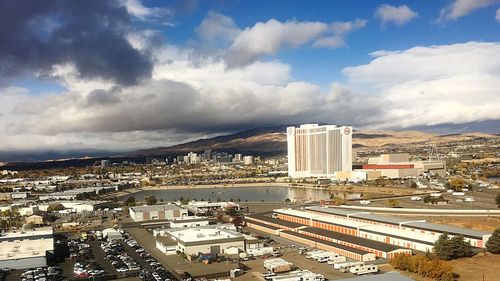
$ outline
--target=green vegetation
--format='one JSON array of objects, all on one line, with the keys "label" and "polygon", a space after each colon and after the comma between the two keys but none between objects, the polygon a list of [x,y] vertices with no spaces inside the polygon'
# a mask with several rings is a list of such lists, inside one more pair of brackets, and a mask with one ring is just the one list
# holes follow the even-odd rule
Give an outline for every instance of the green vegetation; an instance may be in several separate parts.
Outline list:
[{"label": "green vegetation", "polygon": [[63,210],[66,208],[60,203],[54,203],[50,204],[47,208],[47,212],[58,211]]},{"label": "green vegetation", "polygon": [[464,237],[461,235],[455,236],[450,238],[446,232],[440,236],[434,245],[434,252],[439,259],[446,260],[450,260],[459,258],[472,256],[473,252],[472,251],[472,247],[470,242],[466,242]]},{"label": "green vegetation", "polygon": [[398,207],[400,202],[398,201],[400,200],[394,199],[389,199],[386,203],[387,206],[393,208],[394,208]]},{"label": "green vegetation", "polygon": [[135,197],[132,196],[126,199],[128,200],[125,201],[125,205],[131,207],[131,206],[135,206],[136,204],[136,202]]},{"label": "green vegetation", "polygon": [[405,254],[397,254],[390,260],[390,264],[396,269],[409,272],[418,274],[418,275],[436,280],[445,281],[450,281],[454,280],[453,268],[448,262],[436,259],[431,258],[423,255],[417,255],[413,256]]},{"label": "green vegetation", "polygon": [[149,205],[153,205],[157,204],[157,198],[154,196],[150,196],[146,198],[146,204]]},{"label": "green vegetation", "polygon": [[495,199],[496,204],[499,209],[500,207],[500,194],[498,194]]},{"label": "green vegetation", "polygon": [[492,235],[486,243],[486,247],[487,251],[493,254],[500,254],[500,228],[497,228],[493,233]]},{"label": "green vegetation", "polygon": [[418,186],[416,182],[412,182],[411,184],[411,188],[417,188]]},{"label": "green vegetation", "polygon": [[434,197],[429,195],[426,195],[423,199],[424,203],[433,204],[437,204],[439,202],[449,202],[443,198],[443,196],[438,197]]}]

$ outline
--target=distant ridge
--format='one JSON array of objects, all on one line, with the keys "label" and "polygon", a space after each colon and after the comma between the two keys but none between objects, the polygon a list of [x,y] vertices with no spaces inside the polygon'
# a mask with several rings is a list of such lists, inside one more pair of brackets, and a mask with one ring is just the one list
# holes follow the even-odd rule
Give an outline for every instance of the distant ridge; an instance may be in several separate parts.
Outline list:
[{"label": "distant ridge", "polygon": [[[231,153],[240,153],[252,155],[262,155],[266,156],[286,154],[286,137],[285,130],[286,126],[274,127],[248,130],[229,135],[219,136],[212,138],[202,139],[168,147],[160,147],[135,151],[129,154],[129,156],[150,156],[181,155],[190,152],[202,152],[208,149],[215,151],[223,151]],[[433,133],[428,133],[414,130],[410,131],[394,131],[386,130],[382,131],[364,130],[355,130],[353,136],[353,148],[362,150],[367,149],[387,146],[407,144],[418,144],[420,143],[433,144],[462,140],[495,138],[499,135],[484,133],[471,133],[442,135]]]}]

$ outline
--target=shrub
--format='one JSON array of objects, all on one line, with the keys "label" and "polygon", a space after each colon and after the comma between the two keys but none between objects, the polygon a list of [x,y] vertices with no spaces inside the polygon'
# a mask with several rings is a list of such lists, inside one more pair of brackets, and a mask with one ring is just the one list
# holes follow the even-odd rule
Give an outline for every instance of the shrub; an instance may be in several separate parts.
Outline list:
[{"label": "shrub", "polygon": [[431,258],[423,255],[417,255],[413,256],[406,254],[397,254],[390,260],[390,264],[396,269],[413,273],[415,273],[423,277],[431,278],[435,280],[445,281],[449,281],[453,280],[454,275],[452,266],[448,262],[436,259]]},{"label": "shrub", "polygon": [[486,243],[486,247],[487,251],[493,254],[500,254],[500,228],[497,228],[493,233],[492,235]]}]

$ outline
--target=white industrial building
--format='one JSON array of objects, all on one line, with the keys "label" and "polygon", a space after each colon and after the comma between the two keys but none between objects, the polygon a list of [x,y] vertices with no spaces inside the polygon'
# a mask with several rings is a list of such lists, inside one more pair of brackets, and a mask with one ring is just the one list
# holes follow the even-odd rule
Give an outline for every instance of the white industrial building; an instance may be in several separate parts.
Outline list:
[{"label": "white industrial building", "polygon": [[4,268],[21,269],[41,267],[47,266],[47,252],[53,252],[54,248],[53,231],[51,227],[44,227],[31,230],[27,230],[12,232],[14,231],[8,232],[0,236],[0,268]]},{"label": "white industrial building", "polygon": [[168,220],[172,220],[187,217],[189,212],[185,209],[175,204],[170,203],[168,204],[155,205],[145,206],[137,206],[129,208],[130,217],[136,222],[152,220],[161,220],[163,219]]},{"label": "white industrial building", "polygon": [[54,192],[49,194],[43,195],[38,198],[41,200],[73,200],[77,199],[77,196],[82,195],[86,193],[94,195],[95,194],[103,194],[107,192],[113,191],[117,191],[121,188],[118,186],[101,186],[97,187],[87,187],[68,190],[58,192]]},{"label": "white industrial building", "polygon": [[237,203],[231,202],[218,202],[198,201],[190,201],[187,205],[183,205],[183,208],[184,207],[194,214],[204,214],[210,211],[221,210],[225,210],[231,208],[235,208],[233,209],[239,210],[239,206]]},{"label": "white industrial building", "polygon": [[48,202],[38,206],[38,208],[42,211],[47,211],[48,207],[52,204],[56,203],[57,204],[62,204],[66,210],[71,212],[78,213],[86,211],[88,212],[92,211],[96,211],[100,209],[105,209],[103,208],[109,207],[110,203],[109,201],[91,201],[80,200],[76,201],[56,201]]},{"label": "white industrial building", "polygon": [[299,127],[287,127],[288,175],[293,178],[308,177],[335,177],[335,172],[346,171],[352,171],[352,127],[348,126],[325,125],[320,127],[318,124],[306,124]]},{"label": "white industrial building", "polygon": [[156,246],[161,252],[168,254],[174,254],[178,251],[186,254],[187,255],[195,255],[201,253],[223,254],[228,252],[234,253],[236,248],[241,252],[245,251],[245,236],[233,230],[220,226],[207,227],[203,227],[176,229],[169,229],[164,232],[165,236],[157,238]]}]

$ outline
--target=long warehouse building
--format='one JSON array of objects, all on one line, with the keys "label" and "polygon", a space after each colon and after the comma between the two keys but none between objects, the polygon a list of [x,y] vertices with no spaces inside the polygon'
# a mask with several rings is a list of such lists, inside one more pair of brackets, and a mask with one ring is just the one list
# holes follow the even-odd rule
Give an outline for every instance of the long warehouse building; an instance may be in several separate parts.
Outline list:
[{"label": "long warehouse building", "polygon": [[425,220],[411,221],[396,217],[376,215],[364,212],[359,212],[337,208],[317,207],[306,207],[305,211],[294,210],[290,209],[279,209],[274,211],[275,217],[279,219],[302,224],[327,230],[364,238],[415,250],[424,251],[432,251],[434,243],[442,233],[447,233],[452,236],[463,235],[466,240],[470,241],[473,247],[483,248],[487,240],[491,237],[490,233],[440,224],[427,223]]},{"label": "long warehouse building", "polygon": [[313,247],[335,252],[350,258],[362,260],[366,261],[374,259],[375,257],[384,258],[391,258],[397,253],[406,253],[411,254],[413,250],[397,246],[371,240],[364,238],[327,230],[293,222],[277,219],[270,216],[272,214],[257,214],[246,217],[247,226],[258,230],[285,238]]}]

